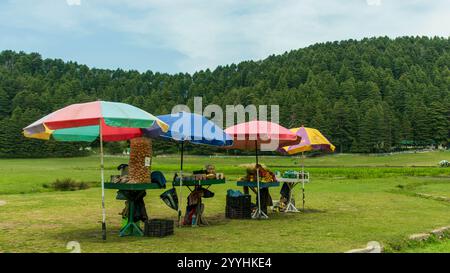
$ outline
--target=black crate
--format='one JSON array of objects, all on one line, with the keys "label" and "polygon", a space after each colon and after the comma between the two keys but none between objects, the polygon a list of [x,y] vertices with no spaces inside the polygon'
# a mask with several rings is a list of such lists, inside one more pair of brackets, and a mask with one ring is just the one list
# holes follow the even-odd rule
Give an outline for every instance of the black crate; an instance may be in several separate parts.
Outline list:
[{"label": "black crate", "polygon": [[227,206],[225,212],[225,214],[226,218],[233,219],[250,219],[251,217],[251,209],[249,208],[242,209],[236,208],[231,207]]},{"label": "black crate", "polygon": [[251,206],[251,196],[249,195],[244,195],[236,197],[228,196],[227,194],[227,198],[226,202],[227,206],[233,207],[236,208],[246,208]]},{"label": "black crate", "polygon": [[225,216],[226,218],[235,219],[247,219],[251,218],[251,196],[249,195],[242,195],[244,196],[235,197],[227,196],[227,201],[225,211]]},{"label": "black crate", "polygon": [[144,234],[145,236],[156,237],[162,237],[175,234],[174,233],[174,221],[172,220],[156,219],[152,219],[145,222],[144,230]]}]

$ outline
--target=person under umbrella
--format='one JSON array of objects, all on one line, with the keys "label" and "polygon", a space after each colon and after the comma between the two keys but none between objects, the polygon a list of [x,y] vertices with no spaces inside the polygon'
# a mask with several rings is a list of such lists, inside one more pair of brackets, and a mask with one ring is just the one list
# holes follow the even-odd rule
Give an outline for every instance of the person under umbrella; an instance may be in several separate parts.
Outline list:
[{"label": "person under umbrella", "polygon": [[124,103],[101,101],[90,102],[70,105],[49,114],[24,128],[23,133],[25,137],[47,140],[52,139],[56,141],[78,141],[91,142],[99,138],[100,142],[100,150],[102,201],[102,238],[106,241],[106,215],[104,197],[104,170],[103,147],[103,141],[122,141],[142,136],[143,132],[141,128],[147,128],[152,126],[162,131],[168,131],[168,125],[163,122],[151,114],[139,108]]},{"label": "person under umbrella", "polygon": [[258,206],[255,212],[253,213],[252,218],[269,218],[261,209],[260,182],[259,171],[258,152],[259,150],[274,151],[284,146],[296,144],[299,140],[297,135],[286,128],[281,126],[278,124],[266,121],[253,120],[249,122],[241,123],[230,127],[225,130],[225,132],[233,137],[233,145],[226,148],[230,149],[253,150],[255,151],[256,163],[257,193],[257,198]]},{"label": "person under umbrella", "polygon": [[[233,139],[228,135],[217,125],[203,116],[198,114],[185,112],[179,112],[170,114],[157,116],[160,120],[169,125],[169,130],[165,132],[156,131],[154,126],[144,130],[144,135],[154,138],[155,137],[159,137],[163,139],[170,140],[180,143],[180,149],[181,153],[180,160],[180,185],[179,192],[180,190],[179,203],[181,203],[182,197],[183,171],[184,147],[185,142],[196,144],[225,147],[233,144]],[[181,206],[178,206],[178,220],[179,226],[181,219]]]},{"label": "person under umbrella", "polygon": [[304,212],[305,206],[305,190],[304,183],[305,179],[304,166],[304,152],[313,151],[319,151],[334,152],[335,146],[318,130],[313,128],[309,128],[302,126],[298,128],[293,128],[289,130],[294,133],[301,138],[300,143],[294,145],[282,147],[280,150],[282,152],[291,155],[299,153],[302,153],[302,207]]}]

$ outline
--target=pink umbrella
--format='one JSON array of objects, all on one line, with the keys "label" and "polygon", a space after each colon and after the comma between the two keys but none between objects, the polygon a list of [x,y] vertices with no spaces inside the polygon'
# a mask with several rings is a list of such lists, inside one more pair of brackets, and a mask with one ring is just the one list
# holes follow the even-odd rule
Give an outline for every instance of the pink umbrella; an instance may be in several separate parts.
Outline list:
[{"label": "pink umbrella", "polygon": [[233,137],[233,145],[227,147],[227,148],[234,149],[249,150],[260,149],[262,144],[269,149],[271,145],[276,148],[270,150],[275,150],[281,147],[298,144],[300,140],[295,133],[284,127],[272,122],[255,120],[253,121],[237,124],[226,129],[224,132]]},{"label": "pink umbrella", "polygon": [[255,150],[257,174],[258,207],[253,216],[253,218],[269,218],[261,209],[260,200],[260,186],[258,164],[258,151],[262,148],[267,151],[274,151],[285,146],[299,144],[300,138],[295,133],[280,125],[272,122],[255,120],[250,122],[242,123],[230,127],[225,130],[225,133],[233,137],[233,145],[225,147],[229,149]]}]

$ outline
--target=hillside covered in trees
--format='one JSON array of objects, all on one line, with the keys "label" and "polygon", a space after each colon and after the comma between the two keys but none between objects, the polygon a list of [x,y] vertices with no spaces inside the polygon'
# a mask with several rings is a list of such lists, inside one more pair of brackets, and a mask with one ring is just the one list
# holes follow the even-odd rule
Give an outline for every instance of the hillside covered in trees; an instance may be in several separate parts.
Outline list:
[{"label": "hillside covered in trees", "polygon": [[303,125],[318,128],[337,146],[337,150],[343,152],[387,152],[405,144],[424,145],[447,145],[450,133],[450,38],[406,37],[394,39],[382,37],[337,42],[321,43],[257,61],[247,61],[189,74],[165,74],[149,71],[142,73],[134,71],[95,69],[72,62],[42,58],[38,53],[29,54],[4,51],[0,53],[0,157],[28,157],[81,155],[80,145],[32,140],[25,140],[21,134],[21,129],[33,121],[52,111],[72,103],[85,102],[99,99],[125,102],[142,108],[153,114],[169,113],[173,105],[185,103],[192,106],[194,96],[202,96],[204,105],[211,103],[223,106],[237,104],[280,104],[280,123],[288,128]]}]

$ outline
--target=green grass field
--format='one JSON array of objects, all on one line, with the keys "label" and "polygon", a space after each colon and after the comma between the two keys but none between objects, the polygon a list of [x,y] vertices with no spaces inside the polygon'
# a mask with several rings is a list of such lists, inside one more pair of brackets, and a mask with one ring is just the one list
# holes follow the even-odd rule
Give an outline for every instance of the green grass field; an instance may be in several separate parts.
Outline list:
[{"label": "green grass field", "polygon": [[[235,180],[246,172],[242,164],[255,162],[253,157],[210,157],[188,156],[184,159],[186,171],[202,168],[207,163],[215,164],[217,171],[225,173],[227,184],[210,187],[217,196],[205,200],[205,214],[211,226],[195,228],[184,227],[175,230],[175,235],[163,238],[133,237],[118,237],[121,218],[120,213],[124,205],[122,201],[115,200],[115,190],[106,190],[108,241],[101,241],[101,211],[98,157],[46,159],[1,159],[0,165],[0,252],[68,252],[65,245],[70,241],[79,241],[82,252],[343,252],[353,248],[363,248],[368,241],[376,240],[388,246],[392,243],[407,238],[410,234],[424,232],[443,226],[450,226],[450,203],[419,197],[414,193],[422,193],[450,197],[450,168],[438,168],[437,163],[443,159],[450,159],[450,152],[429,152],[423,153],[371,156],[365,155],[332,155],[305,159],[305,167],[310,172],[312,181],[307,187],[307,212],[294,214],[271,213],[269,220],[229,220],[224,217],[226,189],[237,189]],[[148,213],[151,218],[176,219],[176,212],[168,208],[158,197],[165,190],[149,190],[145,199]],[[42,186],[60,178],[71,178],[97,185],[91,189],[69,192],[54,191]],[[297,169],[301,161],[300,157],[280,157],[264,156],[259,160],[272,170]],[[164,171],[169,181],[179,165],[179,156],[154,157],[152,169]],[[400,249],[405,252],[450,252],[450,244],[445,241],[417,247]],[[129,160],[124,157],[106,157],[106,177],[118,173],[114,167]],[[279,188],[271,188],[271,194],[274,200],[279,198]],[[300,204],[300,190],[295,191],[295,198]]]}]

